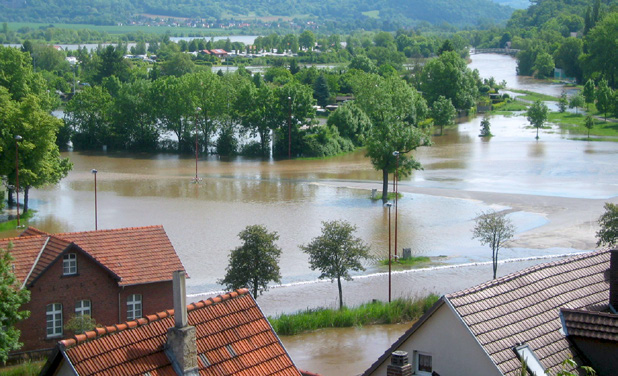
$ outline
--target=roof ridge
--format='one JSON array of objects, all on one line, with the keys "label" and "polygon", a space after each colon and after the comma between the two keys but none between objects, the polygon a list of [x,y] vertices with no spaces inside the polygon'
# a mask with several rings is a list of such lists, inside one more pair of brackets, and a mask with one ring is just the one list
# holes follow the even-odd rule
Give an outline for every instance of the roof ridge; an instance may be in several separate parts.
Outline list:
[{"label": "roof ridge", "polygon": [[[65,339],[58,342],[62,347],[69,348],[99,337],[116,332],[119,332],[141,326],[170,317],[174,316],[174,309],[167,310],[126,322],[103,327],[98,327],[92,330],[79,334],[75,335],[71,338]],[[242,296],[247,295],[249,291],[247,288],[237,289],[237,290],[196,302],[187,305],[188,312],[211,305]]]},{"label": "roof ridge", "polygon": [[24,240],[36,238],[48,237],[51,235],[47,234],[48,235],[41,234],[37,234],[39,235],[34,235],[20,236],[5,238],[0,239],[0,241],[7,241],[20,240]]},{"label": "roof ridge", "polygon": [[69,232],[54,234],[52,235],[70,235],[79,234],[94,233],[115,232],[131,230],[136,230],[154,228],[163,228],[163,225],[151,225],[149,226],[145,226],[129,227],[110,229],[95,230],[85,231],[81,231]]},{"label": "roof ridge", "polygon": [[596,257],[601,254],[609,252],[609,248],[586,253],[580,254],[559,260],[535,265],[524,269],[487,282],[462,290],[446,295],[447,299],[456,298],[478,292],[497,285],[513,280],[540,270],[560,265],[567,264],[579,261],[583,259]]}]

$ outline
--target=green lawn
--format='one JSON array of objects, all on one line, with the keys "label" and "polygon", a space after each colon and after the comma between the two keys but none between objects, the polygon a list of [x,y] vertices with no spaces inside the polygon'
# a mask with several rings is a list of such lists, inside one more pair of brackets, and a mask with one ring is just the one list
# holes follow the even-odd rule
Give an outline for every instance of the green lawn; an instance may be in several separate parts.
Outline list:
[{"label": "green lawn", "polygon": [[[550,112],[548,121],[559,125],[561,129],[565,130],[572,134],[580,134],[584,136],[588,135],[588,129],[584,126],[585,122],[586,116],[581,114]],[[592,136],[613,137],[608,141],[614,141],[618,142],[618,122],[605,121],[594,118],[594,126],[590,131],[590,135]]]},{"label": "green lawn", "polygon": [[558,98],[556,97],[544,94],[538,93],[533,92],[525,90],[510,90],[512,91],[521,94],[525,94],[522,96],[518,96],[518,98],[525,100],[534,102],[538,100],[543,101],[558,101]]}]

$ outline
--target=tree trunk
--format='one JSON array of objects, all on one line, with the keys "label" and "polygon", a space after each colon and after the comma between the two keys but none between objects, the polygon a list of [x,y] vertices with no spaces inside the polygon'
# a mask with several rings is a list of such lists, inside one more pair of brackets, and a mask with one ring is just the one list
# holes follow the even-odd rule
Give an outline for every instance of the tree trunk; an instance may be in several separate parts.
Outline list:
[{"label": "tree trunk", "polygon": [[8,189],[8,206],[11,207],[14,203],[14,198],[13,194],[14,190],[12,189]]},{"label": "tree trunk", "polygon": [[256,277],[254,277],[253,284],[253,298],[256,299],[257,299],[258,293],[258,278]]},{"label": "tree trunk", "polygon": [[24,199],[23,210],[22,214],[25,214],[28,210],[29,192],[29,188],[31,187],[26,186],[24,189]]},{"label": "tree trunk", "polygon": [[385,167],[382,171],[383,173],[383,190],[382,199],[383,203],[386,203],[388,200],[388,171]]},{"label": "tree trunk", "polygon": [[337,280],[338,284],[339,298],[339,309],[341,310],[343,307],[342,293],[342,289],[340,277],[338,277]]}]

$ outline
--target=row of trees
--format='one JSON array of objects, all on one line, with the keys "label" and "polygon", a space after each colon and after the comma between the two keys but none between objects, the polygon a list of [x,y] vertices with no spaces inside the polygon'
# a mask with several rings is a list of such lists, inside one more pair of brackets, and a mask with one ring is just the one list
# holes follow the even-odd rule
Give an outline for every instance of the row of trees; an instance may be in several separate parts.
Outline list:
[{"label": "row of trees", "polygon": [[[246,228],[237,235],[243,241],[242,245],[231,251],[225,277],[217,282],[229,289],[248,287],[256,298],[268,289],[268,283],[273,282],[280,283],[281,275],[278,263],[282,252],[275,242],[280,238],[276,232],[269,232],[264,225],[253,225]],[[349,272],[366,270],[361,262],[369,257],[369,247],[359,238],[353,235],[357,228],[346,221],[324,221],[322,225],[322,233],[308,244],[299,246],[309,257],[309,262],[311,269],[320,271],[319,279],[328,279],[337,281],[339,296],[339,307],[343,308],[342,280],[353,280]]]}]

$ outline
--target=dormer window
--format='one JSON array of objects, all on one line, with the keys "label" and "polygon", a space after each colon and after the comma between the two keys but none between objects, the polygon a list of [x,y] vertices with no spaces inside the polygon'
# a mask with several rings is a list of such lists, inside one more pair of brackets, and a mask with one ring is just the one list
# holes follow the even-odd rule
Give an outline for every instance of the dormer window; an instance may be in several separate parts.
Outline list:
[{"label": "dormer window", "polygon": [[73,275],[77,274],[77,258],[75,253],[68,253],[63,256],[63,275]]}]

